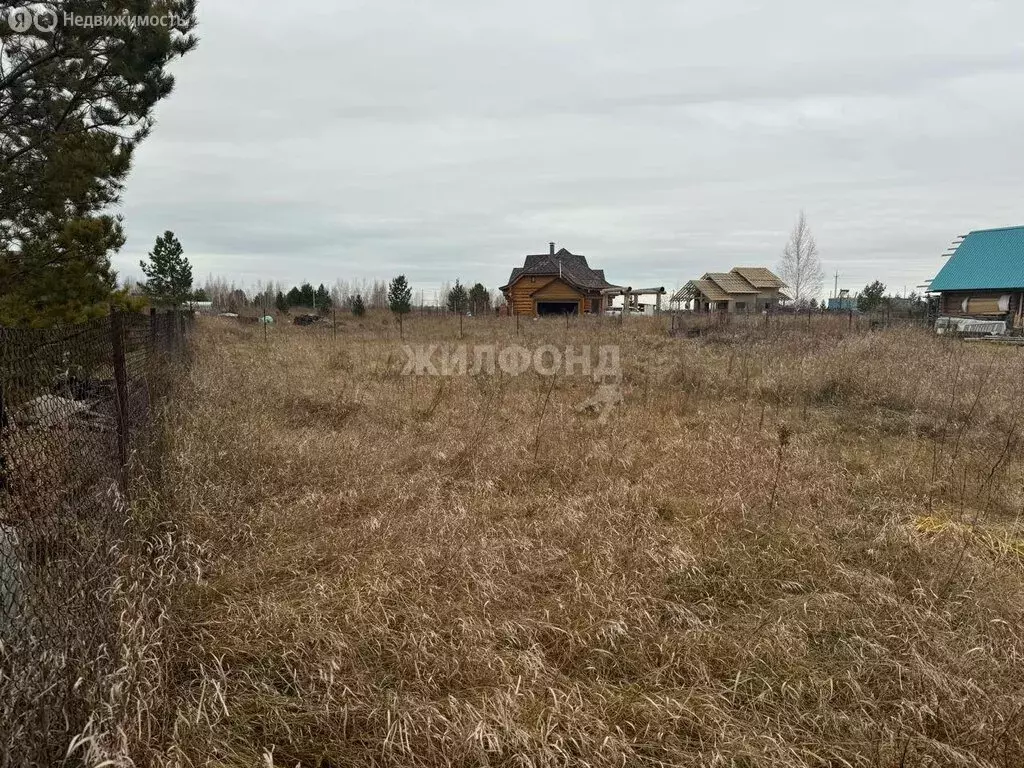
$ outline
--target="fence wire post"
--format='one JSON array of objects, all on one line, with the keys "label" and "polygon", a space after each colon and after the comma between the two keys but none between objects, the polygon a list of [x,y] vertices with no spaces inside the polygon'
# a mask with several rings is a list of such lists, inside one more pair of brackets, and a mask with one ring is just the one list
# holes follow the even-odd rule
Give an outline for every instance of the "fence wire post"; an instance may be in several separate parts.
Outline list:
[{"label": "fence wire post", "polygon": [[116,396],[115,400],[118,450],[119,478],[122,494],[128,499],[127,474],[129,434],[128,413],[128,394],[123,315],[119,310],[115,309],[111,312],[110,321],[114,377]]}]

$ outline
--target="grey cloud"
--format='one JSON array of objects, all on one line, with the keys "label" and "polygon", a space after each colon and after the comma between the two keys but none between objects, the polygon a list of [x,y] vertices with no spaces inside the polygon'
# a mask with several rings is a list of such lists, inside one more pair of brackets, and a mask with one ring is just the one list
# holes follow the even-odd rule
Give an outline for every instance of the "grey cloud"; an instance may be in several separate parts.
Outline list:
[{"label": "grey cloud", "polygon": [[738,264],[775,264],[799,209],[806,209],[827,269],[841,273],[841,287],[857,288],[878,277],[898,291],[934,276],[950,238],[972,228],[1022,223],[1018,180],[1024,170],[1024,108],[1014,96],[1024,85],[1023,8],[999,2],[867,2],[836,7],[812,2],[618,2],[381,3],[310,0],[301,10],[263,1],[205,2],[200,9],[202,45],[177,67],[178,88],[159,109],[157,130],[139,153],[122,205],[131,239],[115,263],[130,275],[158,232],[175,229],[201,274],[220,274],[243,281],[390,277],[400,270],[429,295],[441,282],[459,277],[498,286],[524,253],[540,250],[552,239],[592,258],[614,281],[676,285],[698,273]]}]

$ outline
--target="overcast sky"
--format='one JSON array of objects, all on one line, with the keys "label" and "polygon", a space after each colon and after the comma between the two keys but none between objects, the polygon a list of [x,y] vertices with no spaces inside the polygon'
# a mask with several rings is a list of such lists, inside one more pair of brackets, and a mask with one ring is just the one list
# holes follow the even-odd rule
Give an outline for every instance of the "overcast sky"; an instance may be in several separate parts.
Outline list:
[{"label": "overcast sky", "polygon": [[802,207],[817,239],[830,293],[838,270],[841,287],[856,289],[877,278],[899,293],[933,277],[952,238],[973,229],[1024,224],[1024,4],[978,0],[822,2],[551,0],[508,3],[312,0],[297,4],[251,0],[200,0],[200,48],[176,65],[177,89],[158,109],[156,131],[138,153],[122,207],[130,240],[114,261],[124,275],[138,275],[138,262],[165,228],[177,232],[201,282],[210,273],[249,286],[258,280],[332,282],[336,279],[389,278],[403,271],[428,296],[445,280],[501,285],[526,253],[545,252],[550,240],[586,256],[616,284],[677,286],[702,273],[743,265],[774,266]]}]

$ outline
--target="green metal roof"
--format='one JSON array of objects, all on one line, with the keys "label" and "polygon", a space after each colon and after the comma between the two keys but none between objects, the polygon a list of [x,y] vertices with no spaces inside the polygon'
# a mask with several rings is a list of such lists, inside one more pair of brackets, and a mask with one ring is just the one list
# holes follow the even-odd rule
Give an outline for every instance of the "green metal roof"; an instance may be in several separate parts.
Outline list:
[{"label": "green metal roof", "polygon": [[1024,288],[1024,226],[974,231],[968,234],[930,285],[930,291],[945,291]]}]

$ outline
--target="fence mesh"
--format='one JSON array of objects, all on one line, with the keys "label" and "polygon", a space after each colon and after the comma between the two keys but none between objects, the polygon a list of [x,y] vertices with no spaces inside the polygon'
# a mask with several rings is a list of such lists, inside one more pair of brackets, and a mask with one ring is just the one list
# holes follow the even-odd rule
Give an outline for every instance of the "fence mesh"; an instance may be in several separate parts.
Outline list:
[{"label": "fence mesh", "polygon": [[152,457],[154,410],[170,391],[170,377],[184,358],[192,317],[176,312],[145,315],[118,313],[80,325],[45,329],[0,329],[0,766],[55,765],[64,759],[72,739],[86,728],[105,679],[119,666],[118,615],[112,595],[125,552],[140,543],[128,504],[137,466]]}]

